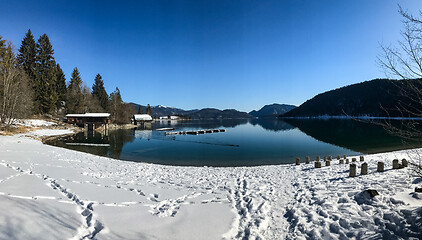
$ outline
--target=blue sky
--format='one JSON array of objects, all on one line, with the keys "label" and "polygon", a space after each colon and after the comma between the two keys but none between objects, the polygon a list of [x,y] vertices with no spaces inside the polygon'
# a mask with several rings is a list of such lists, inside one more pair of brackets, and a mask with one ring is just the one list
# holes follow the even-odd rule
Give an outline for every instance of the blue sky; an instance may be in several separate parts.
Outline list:
[{"label": "blue sky", "polygon": [[376,57],[380,52],[379,43],[393,44],[399,39],[402,26],[397,3],[414,14],[422,8],[422,0],[397,1],[393,0],[336,0],[306,1],[302,0],[268,1],[109,1],[0,1],[0,35],[11,41],[18,49],[26,32],[30,27],[36,39],[45,32],[49,36],[55,51],[56,61],[62,66],[68,81],[74,67],[78,67],[84,82],[91,88],[96,73],[101,73],[109,94],[118,85],[124,101],[155,105],[159,104],[187,109],[213,107],[222,109],[233,108],[244,111],[250,111],[272,103],[283,103],[299,105],[319,93],[343,86],[386,76],[376,64]]}]

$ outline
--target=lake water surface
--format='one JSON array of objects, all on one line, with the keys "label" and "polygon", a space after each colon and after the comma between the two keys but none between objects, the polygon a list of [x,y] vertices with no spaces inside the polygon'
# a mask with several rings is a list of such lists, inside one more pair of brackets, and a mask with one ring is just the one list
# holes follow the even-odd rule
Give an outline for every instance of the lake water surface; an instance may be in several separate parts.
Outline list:
[{"label": "lake water surface", "polygon": [[[303,162],[306,156],[310,156],[312,160],[317,156],[358,155],[421,147],[421,145],[404,143],[399,137],[390,135],[382,127],[372,124],[351,120],[327,119],[329,120],[293,119],[280,120],[276,119],[240,119],[236,120],[203,120],[181,121],[158,121],[135,129],[110,131],[108,137],[96,132],[82,133],[48,142],[49,144],[108,157],[125,160],[171,165],[194,166],[248,166],[293,163],[296,157],[300,157]],[[156,129],[165,127],[176,128],[172,131],[184,131],[206,129],[224,128],[227,132],[201,134],[197,135],[185,135],[167,136],[164,131],[156,131]]]}]

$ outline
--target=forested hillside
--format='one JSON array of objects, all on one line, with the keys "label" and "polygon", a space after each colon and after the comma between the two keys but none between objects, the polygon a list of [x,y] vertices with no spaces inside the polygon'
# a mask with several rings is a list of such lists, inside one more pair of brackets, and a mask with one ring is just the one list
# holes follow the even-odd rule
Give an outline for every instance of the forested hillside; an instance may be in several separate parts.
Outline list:
[{"label": "forested hillside", "polygon": [[373,80],[351,85],[344,87],[319,94],[296,108],[281,116],[286,117],[298,117],[333,116],[363,116],[384,117],[388,116],[393,117],[420,117],[422,103],[415,97],[413,97],[414,89],[422,89],[422,80],[398,80],[376,79]]}]

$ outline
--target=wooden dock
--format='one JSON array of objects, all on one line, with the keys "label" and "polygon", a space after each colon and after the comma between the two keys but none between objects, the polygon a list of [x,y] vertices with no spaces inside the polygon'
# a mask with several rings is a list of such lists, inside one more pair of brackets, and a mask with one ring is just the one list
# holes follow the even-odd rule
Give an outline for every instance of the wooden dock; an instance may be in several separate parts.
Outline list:
[{"label": "wooden dock", "polygon": [[168,131],[175,130],[175,128],[157,128],[159,129],[155,129],[155,131]]},{"label": "wooden dock", "polygon": [[202,134],[213,133],[226,132],[226,129],[207,129],[205,130],[184,131],[179,131],[169,132],[165,132],[165,135],[197,135]]}]

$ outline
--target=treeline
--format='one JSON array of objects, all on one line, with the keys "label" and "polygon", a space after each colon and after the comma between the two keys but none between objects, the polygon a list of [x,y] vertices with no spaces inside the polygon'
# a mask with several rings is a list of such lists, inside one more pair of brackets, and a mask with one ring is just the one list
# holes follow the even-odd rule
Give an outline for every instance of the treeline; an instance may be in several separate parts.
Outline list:
[{"label": "treeline", "polygon": [[7,42],[0,37],[0,98],[1,102],[0,123],[10,123],[13,119],[35,114],[44,115],[48,114],[58,117],[62,117],[68,113],[105,112],[110,112],[112,122],[117,123],[128,123],[130,120],[130,116],[137,111],[132,106],[123,102],[120,92],[118,88],[108,95],[104,87],[104,82],[100,74],[96,75],[94,84],[91,89],[82,81],[79,70],[75,67],[71,75],[69,84],[66,84],[66,80],[65,75],[59,64],[55,61],[53,48],[48,36],[44,34],[40,36],[36,43],[31,30],[28,30],[22,42],[17,54],[15,55],[12,43]]}]

